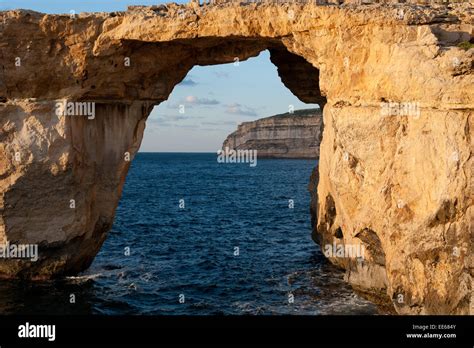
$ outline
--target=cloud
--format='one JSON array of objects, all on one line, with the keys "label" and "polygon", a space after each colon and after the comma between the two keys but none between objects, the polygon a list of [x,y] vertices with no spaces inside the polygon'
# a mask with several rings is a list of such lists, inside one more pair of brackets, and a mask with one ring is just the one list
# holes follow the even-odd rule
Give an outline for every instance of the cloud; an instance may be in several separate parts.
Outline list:
[{"label": "cloud", "polygon": [[210,131],[224,131],[228,133],[231,129],[233,129],[237,128],[237,124],[238,125],[236,121],[219,121],[215,122],[201,122],[199,130]]},{"label": "cloud", "polygon": [[[187,128],[191,128],[191,127],[195,128],[199,126],[199,122],[192,122],[203,118],[203,116],[195,116],[179,114],[178,115],[166,114],[161,114],[155,115],[151,115],[146,123],[152,127],[159,127],[157,128],[166,127]],[[184,123],[184,121],[189,121],[188,123]]]},{"label": "cloud", "polygon": [[256,117],[258,115],[257,114],[254,108],[240,104],[236,103],[234,103],[226,105],[226,113],[230,114],[234,114],[246,116]]},{"label": "cloud", "polygon": [[166,103],[166,107],[169,109],[180,109],[183,105],[185,108],[202,107],[206,107],[218,105],[221,103],[218,100],[214,99],[205,98],[201,98],[191,95],[190,95],[174,103],[169,103],[171,102]]},{"label": "cloud", "polygon": [[192,78],[185,78],[184,80],[179,83],[179,85],[183,86],[187,86],[192,87],[196,86],[199,83],[195,82]]},{"label": "cloud", "polygon": [[189,95],[184,100],[185,103],[192,105],[197,105],[195,106],[204,105],[216,105],[220,104],[220,102],[214,99],[204,98],[199,98],[195,96]]},{"label": "cloud", "polygon": [[164,114],[160,114],[162,115],[158,115],[155,117],[150,117],[148,120],[148,122],[155,123],[159,123],[173,121],[178,121],[185,120],[193,118],[192,116],[184,115],[176,115]]}]

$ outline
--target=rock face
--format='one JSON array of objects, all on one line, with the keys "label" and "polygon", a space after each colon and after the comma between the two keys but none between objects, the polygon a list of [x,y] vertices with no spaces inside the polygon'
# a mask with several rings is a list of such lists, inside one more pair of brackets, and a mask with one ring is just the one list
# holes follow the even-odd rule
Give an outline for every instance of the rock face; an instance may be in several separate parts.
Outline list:
[{"label": "rock face", "polygon": [[239,125],[237,130],[229,135],[223,143],[222,149],[247,150],[257,150],[258,157],[269,158],[319,158],[319,142],[322,120],[320,109],[307,109],[305,110],[298,110],[291,114],[287,113],[269,117],[250,122],[245,122]]},{"label": "rock face", "polygon": [[[87,267],[99,249],[111,225],[131,158],[139,148],[147,115],[154,106],[165,99],[193,66],[217,64],[247,59],[268,48],[284,84],[303,101],[323,103],[324,131],[320,149],[316,239],[322,244],[363,245],[365,258],[330,256],[331,261],[347,270],[347,279],[356,288],[391,302],[398,313],[447,314],[473,313],[473,170],[472,139],[474,99],[473,49],[465,50],[457,46],[473,37],[473,8],[470,4],[430,7],[404,5],[328,6],[289,4],[234,4],[200,7],[195,4],[134,8],[122,13],[83,14],[76,16],[47,15],[29,11],[13,11],[0,13],[0,192],[0,242],[39,244],[39,261],[0,259],[1,277],[47,278],[74,273]],[[63,101],[94,104],[96,117],[85,118],[78,111],[56,116],[57,103]],[[308,64],[287,64],[303,60]]]}]

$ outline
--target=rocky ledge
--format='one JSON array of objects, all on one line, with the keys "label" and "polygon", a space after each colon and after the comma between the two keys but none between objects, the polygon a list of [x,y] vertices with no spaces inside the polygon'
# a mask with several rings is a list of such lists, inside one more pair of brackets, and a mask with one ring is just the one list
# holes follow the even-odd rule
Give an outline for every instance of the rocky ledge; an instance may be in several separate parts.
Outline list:
[{"label": "rocky ledge", "polygon": [[200,6],[195,3],[133,8],[126,12],[67,15],[50,15],[24,10],[0,12],[0,243],[38,244],[38,260],[6,258],[0,259],[0,276],[42,279],[77,273],[90,265],[112,225],[129,165],[140,145],[146,120],[153,107],[166,99],[193,66],[227,63],[250,58],[267,49],[284,85],[304,102],[322,104],[324,128],[320,149],[317,190],[314,236],[324,251],[329,244],[365,251],[362,258],[338,253],[327,254],[330,260],[346,270],[347,279],[354,287],[388,301],[398,313],[444,314],[473,314],[473,167],[474,91],[473,56],[473,4],[421,6],[404,4],[384,5],[246,4],[229,3],[217,6]]},{"label": "rocky ledge", "polygon": [[256,150],[259,158],[307,158],[314,159],[319,157],[319,143],[322,121],[322,115],[320,109],[314,109],[298,110],[291,113],[280,114],[264,118],[250,122],[245,122],[239,125],[237,130],[229,135],[223,143],[222,149],[239,150]]}]

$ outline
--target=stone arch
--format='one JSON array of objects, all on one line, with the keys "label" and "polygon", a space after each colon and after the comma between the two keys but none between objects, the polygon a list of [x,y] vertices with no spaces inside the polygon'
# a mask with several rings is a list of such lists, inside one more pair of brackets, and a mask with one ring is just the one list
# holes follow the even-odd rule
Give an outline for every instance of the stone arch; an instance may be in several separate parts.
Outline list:
[{"label": "stone arch", "polygon": [[[38,263],[4,260],[0,261],[0,274],[5,277],[45,278],[80,271],[91,261],[112,220],[129,164],[124,159],[124,153],[135,154],[140,143],[146,118],[152,106],[163,101],[193,66],[232,62],[235,57],[247,59],[269,48],[283,82],[299,97],[328,101],[324,108],[324,129],[319,167],[318,199],[313,210],[319,214],[317,226],[323,224],[325,215],[334,205],[336,213],[334,227],[341,227],[344,243],[353,243],[361,229],[368,226],[376,232],[386,257],[387,296],[394,299],[404,291],[407,302],[396,306],[401,313],[434,313],[441,307],[445,313],[472,314],[472,276],[469,269],[470,221],[472,214],[472,142],[469,130],[474,128],[472,115],[473,99],[472,49],[461,41],[473,32],[471,15],[455,4],[444,9],[449,16],[429,7],[421,9],[401,4],[397,6],[324,6],[293,4],[230,4],[223,6],[164,5],[148,7],[133,6],[126,12],[87,14],[71,17],[20,10],[0,13],[1,32],[0,41],[0,241],[40,243],[45,253]],[[93,102],[97,107],[94,127],[88,120],[55,116],[56,102],[64,99],[82,102]],[[446,201],[456,202],[449,218],[432,223]],[[358,274],[365,277],[367,288],[371,287],[371,259]],[[413,115],[400,114],[400,107],[406,103],[414,103],[419,112]],[[69,201],[75,197],[80,204],[74,210],[69,208]],[[306,74],[312,67],[318,70],[319,78]],[[388,103],[390,112],[381,115],[381,106]],[[292,75],[305,75],[297,84]],[[42,214],[54,208],[56,215]],[[327,197],[332,197],[334,204],[327,205]]]},{"label": "stone arch", "polygon": [[[95,36],[95,47],[83,47],[84,53],[75,64],[76,70],[72,76],[66,73],[67,65],[54,72],[65,77],[65,81],[55,77],[50,83],[39,81],[45,88],[33,88],[27,92],[32,97],[41,101],[9,106],[10,120],[16,123],[9,137],[18,137],[22,129],[36,126],[35,133],[46,132],[49,140],[28,148],[22,156],[29,157],[28,161],[13,167],[18,177],[4,193],[4,202],[14,202],[18,196],[29,196],[27,200],[17,201],[15,210],[6,210],[2,216],[5,240],[25,241],[41,244],[43,258],[33,263],[15,260],[2,263],[5,277],[46,278],[77,273],[90,265],[112,225],[115,211],[130,163],[123,159],[127,153],[132,160],[140,145],[146,120],[153,107],[168,98],[174,88],[195,65],[214,65],[246,60],[267,49],[284,85],[303,102],[324,105],[326,101],[319,88],[319,70],[304,58],[288,50],[282,39],[255,35],[251,37],[242,36],[189,38],[162,42],[130,39],[106,40],[103,34]],[[94,103],[95,119],[79,118],[52,119],[58,99],[62,102],[71,101]],[[46,39],[42,43],[47,46],[49,54],[40,56],[46,65],[59,58],[78,58],[65,43]],[[25,83],[27,75],[20,73],[17,84],[7,85],[5,91],[7,102],[26,92],[18,86]],[[62,187],[55,192],[63,209],[41,207],[40,201],[50,192],[51,187]],[[38,234],[25,234],[25,227],[28,223],[51,232]],[[21,173],[37,167],[39,161],[47,165],[39,172],[29,178]],[[19,12],[19,20],[41,19],[40,14]],[[43,176],[44,185],[39,185],[35,175]],[[29,218],[22,215],[24,211],[36,212]],[[70,200],[75,202],[75,209],[67,209]],[[55,99],[48,100],[52,93],[58,93]],[[67,23],[69,19],[60,18],[59,22]],[[72,253],[71,249],[84,251]],[[27,65],[26,70],[35,68]],[[9,160],[15,164],[10,154]],[[62,135],[57,129],[64,130]]]}]

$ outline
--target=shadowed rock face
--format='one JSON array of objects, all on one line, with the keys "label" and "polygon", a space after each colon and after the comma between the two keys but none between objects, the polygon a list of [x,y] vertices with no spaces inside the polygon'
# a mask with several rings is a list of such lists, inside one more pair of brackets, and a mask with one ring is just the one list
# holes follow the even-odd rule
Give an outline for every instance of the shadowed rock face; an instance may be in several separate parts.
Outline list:
[{"label": "shadowed rock face", "polygon": [[[312,210],[317,213],[314,236],[324,248],[325,244],[364,245],[365,259],[330,257],[331,261],[347,270],[347,280],[360,290],[392,301],[398,313],[473,313],[472,271],[473,169],[472,140],[474,97],[473,50],[464,50],[456,46],[472,37],[472,5],[445,7],[378,6],[250,5],[228,5],[210,7],[182,6],[135,7],[124,13],[83,14],[75,18],[24,11],[0,12],[0,64],[0,243],[39,243],[40,259],[36,262],[9,259],[0,261],[1,277],[47,278],[80,272],[90,264],[110,229],[130,162],[139,147],[147,117],[153,106],[165,100],[192,67],[245,60],[268,48],[284,84],[303,101],[324,103],[324,132],[320,150],[318,194]],[[55,115],[57,101],[95,102],[95,118]],[[299,62],[295,68],[288,61]]]}]

